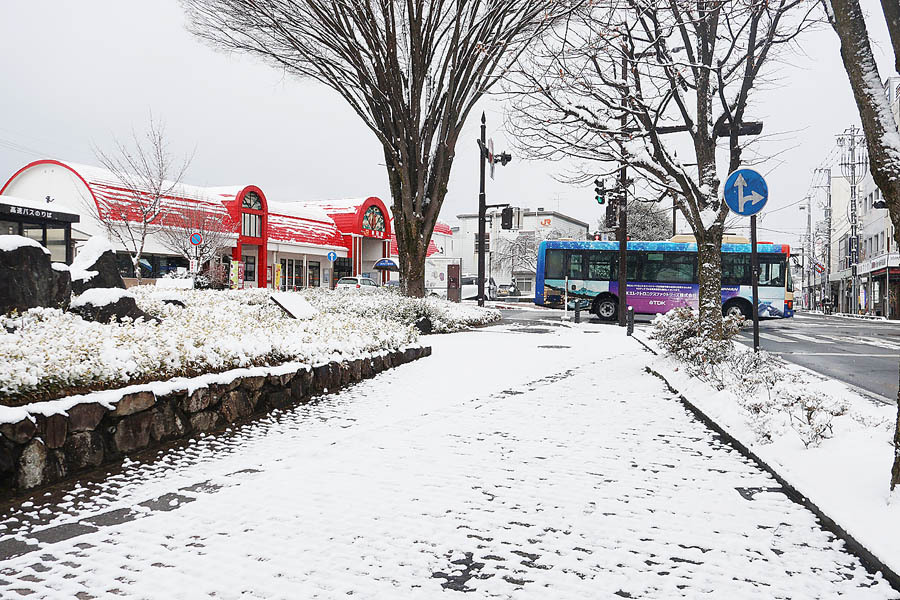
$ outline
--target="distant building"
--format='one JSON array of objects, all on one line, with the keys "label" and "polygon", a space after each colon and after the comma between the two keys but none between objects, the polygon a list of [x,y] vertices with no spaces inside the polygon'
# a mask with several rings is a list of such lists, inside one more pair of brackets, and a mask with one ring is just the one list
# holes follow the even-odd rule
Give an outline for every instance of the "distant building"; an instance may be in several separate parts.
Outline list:
[{"label": "distant building", "polygon": [[[857,268],[860,284],[858,303],[860,310],[875,315],[886,315],[893,319],[900,319],[900,255],[894,243],[894,229],[887,209],[875,208],[875,204],[883,200],[881,191],[875,184],[868,169],[864,168],[857,185],[857,209],[859,253]],[[840,165],[831,167],[831,257],[828,282],[824,282],[824,274],[815,274],[814,291],[817,298],[828,298],[835,311],[848,312],[852,310],[852,267],[850,258],[851,240],[850,210],[851,200],[851,186]],[[890,77],[885,81],[884,92],[890,102],[895,122],[900,124],[900,77]],[[827,257],[817,257],[818,262],[825,262]]]},{"label": "distant building", "polygon": [[[501,230],[500,210],[493,210],[487,213],[486,234],[487,253],[485,270],[498,284],[515,283],[524,296],[534,291],[536,253],[539,242],[545,239],[587,239],[590,229],[589,224],[556,211],[547,211],[541,208],[534,210],[526,208],[519,210],[520,218],[514,230]],[[462,259],[463,273],[476,275],[478,263],[476,240],[478,232],[478,214],[462,214],[457,216],[459,226],[454,229],[453,241],[455,256]]]}]

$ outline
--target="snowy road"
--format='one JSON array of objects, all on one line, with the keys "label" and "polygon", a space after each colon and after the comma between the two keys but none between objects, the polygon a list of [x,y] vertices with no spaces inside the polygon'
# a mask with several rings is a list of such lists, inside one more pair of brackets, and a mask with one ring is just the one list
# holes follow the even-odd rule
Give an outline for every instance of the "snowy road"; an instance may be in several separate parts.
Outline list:
[{"label": "snowy road", "polygon": [[132,462],[104,481],[88,482],[9,508],[0,519],[0,597],[69,598],[397,598],[471,597],[506,598],[893,598],[898,596],[879,576],[871,576],[805,509],[786,498],[772,478],[724,444],[673,400],[660,381],[642,370],[647,355],[618,328],[589,325],[578,329],[536,322],[431,338],[434,354],[314,403],[162,454],[150,462]]}]

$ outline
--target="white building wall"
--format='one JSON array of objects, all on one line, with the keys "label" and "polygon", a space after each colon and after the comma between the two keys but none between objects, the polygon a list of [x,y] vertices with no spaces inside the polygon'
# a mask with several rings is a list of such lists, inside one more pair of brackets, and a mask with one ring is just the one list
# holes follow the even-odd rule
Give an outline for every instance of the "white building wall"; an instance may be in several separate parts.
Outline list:
[{"label": "white building wall", "polygon": [[[522,209],[521,229],[503,230],[501,226],[501,211],[488,211],[486,229],[488,235],[488,254],[486,258],[486,271],[499,284],[511,283],[514,275],[508,267],[504,268],[492,259],[500,239],[512,239],[524,232],[533,232],[538,240],[547,238],[549,234],[555,237],[582,240],[586,239],[590,229],[588,224],[563,214],[553,211],[532,211],[528,209]],[[463,274],[477,275],[476,235],[478,231],[478,219],[476,214],[457,215],[459,226],[454,236],[455,256],[461,259]],[[526,273],[517,273],[517,282],[521,284]],[[527,274],[533,283],[534,272]]]}]

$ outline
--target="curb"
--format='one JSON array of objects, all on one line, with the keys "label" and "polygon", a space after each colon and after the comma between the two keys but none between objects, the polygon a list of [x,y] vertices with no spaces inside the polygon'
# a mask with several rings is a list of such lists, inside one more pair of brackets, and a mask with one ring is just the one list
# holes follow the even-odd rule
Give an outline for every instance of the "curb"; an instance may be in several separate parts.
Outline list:
[{"label": "curb", "polygon": [[[660,379],[672,393],[676,395],[681,404],[706,426],[718,434],[724,441],[773,477],[784,489],[786,495],[793,501],[805,507],[815,515],[823,527],[845,543],[846,550],[856,556],[871,574],[880,573],[884,578],[896,591],[900,592],[900,576],[883,562],[823,511],[748,447],[732,435],[690,401],[679,391],[672,386],[665,376],[648,366],[645,371]],[[658,353],[641,339],[633,336],[648,351],[658,356]]]}]

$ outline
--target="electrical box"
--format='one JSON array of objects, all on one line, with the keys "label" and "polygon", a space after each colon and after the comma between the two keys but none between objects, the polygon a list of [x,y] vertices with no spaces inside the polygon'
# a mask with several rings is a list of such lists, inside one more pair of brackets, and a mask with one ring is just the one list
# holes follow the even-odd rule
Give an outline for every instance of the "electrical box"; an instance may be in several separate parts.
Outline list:
[{"label": "electrical box", "polygon": [[461,288],[460,284],[461,272],[461,265],[458,263],[447,264],[447,299],[453,302],[460,302],[461,296]]}]

